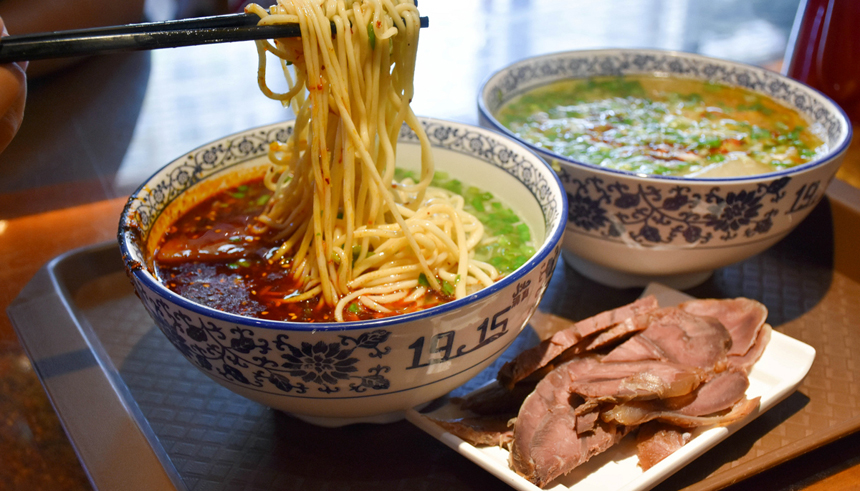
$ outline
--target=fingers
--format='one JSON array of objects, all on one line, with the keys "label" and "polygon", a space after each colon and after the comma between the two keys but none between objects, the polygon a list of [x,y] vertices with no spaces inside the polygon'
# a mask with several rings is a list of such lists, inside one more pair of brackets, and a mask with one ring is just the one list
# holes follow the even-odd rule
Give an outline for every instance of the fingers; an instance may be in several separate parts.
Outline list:
[{"label": "fingers", "polygon": [[[26,96],[26,77],[25,72],[26,64],[10,63],[0,65],[0,153],[4,150],[17,132],[23,118]],[[6,36],[7,32],[2,20],[0,18],[0,36]]]}]

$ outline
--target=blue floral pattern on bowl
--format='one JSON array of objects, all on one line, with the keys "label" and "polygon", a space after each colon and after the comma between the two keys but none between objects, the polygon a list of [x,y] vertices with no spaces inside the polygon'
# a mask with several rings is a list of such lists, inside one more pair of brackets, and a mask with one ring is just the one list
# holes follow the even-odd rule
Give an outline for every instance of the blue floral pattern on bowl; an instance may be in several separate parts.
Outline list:
[{"label": "blue floral pattern on bowl", "polygon": [[266,391],[277,391],[299,395],[314,391],[331,394],[344,390],[360,393],[370,390],[385,390],[391,386],[384,374],[392,368],[378,363],[363,374],[359,371],[359,363],[363,357],[381,359],[392,350],[386,344],[391,332],[382,328],[359,333],[355,337],[345,334],[336,335],[337,341],[327,342],[321,339],[313,343],[306,341],[292,342],[289,333],[275,333],[272,339],[258,336],[253,329],[234,324],[228,327],[200,317],[195,318],[181,309],[173,307],[162,299],[147,294],[146,289],[138,288],[144,303],[159,328],[173,345],[188,359],[200,369],[229,382]]},{"label": "blue floral pattern on bowl", "polygon": [[[619,240],[624,235],[642,245],[670,244],[674,241],[704,245],[712,240],[729,241],[739,237],[752,238],[770,231],[774,217],[781,212],[776,206],[786,195],[784,189],[792,179],[784,177],[765,183],[759,183],[749,189],[722,193],[719,186],[711,186],[704,194],[682,184],[673,185],[667,189],[652,185],[639,184],[635,187],[617,180],[605,180],[598,177],[574,178],[562,167],[558,173],[566,188],[569,205],[568,226],[606,238]],[[813,206],[821,196],[819,196],[805,205]]]}]

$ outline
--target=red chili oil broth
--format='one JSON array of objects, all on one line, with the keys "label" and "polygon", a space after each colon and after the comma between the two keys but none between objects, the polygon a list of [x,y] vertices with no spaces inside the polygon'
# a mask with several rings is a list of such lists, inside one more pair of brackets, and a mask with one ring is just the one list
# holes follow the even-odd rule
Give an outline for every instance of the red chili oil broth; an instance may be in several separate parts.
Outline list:
[{"label": "red chili oil broth", "polygon": [[[264,185],[261,178],[220,192],[191,208],[170,227],[153,253],[153,265],[156,277],[172,291],[192,301],[226,312],[263,319],[302,322],[334,322],[334,309],[326,304],[320,296],[302,302],[284,302],[283,298],[295,295],[301,282],[290,274],[291,259],[277,260],[268,259],[279,247],[272,239],[273,234],[256,235],[248,231],[248,227],[262,211],[271,193]],[[393,312],[381,313],[369,310],[355,302],[344,310],[344,320],[355,321],[387,317],[431,307],[454,298],[432,292],[426,294],[422,305],[418,306],[414,303],[396,302],[385,306]]]}]

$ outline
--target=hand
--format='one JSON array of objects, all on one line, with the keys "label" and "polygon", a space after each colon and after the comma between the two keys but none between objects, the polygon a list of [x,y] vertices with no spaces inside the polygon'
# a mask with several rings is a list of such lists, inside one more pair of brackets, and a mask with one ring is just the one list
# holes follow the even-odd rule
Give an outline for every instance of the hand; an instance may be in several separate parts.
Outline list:
[{"label": "hand", "polygon": [[[22,64],[16,63],[0,64],[0,153],[6,148],[17,132],[23,118],[26,95],[26,61]],[[0,36],[7,35],[6,27],[0,17]]]}]

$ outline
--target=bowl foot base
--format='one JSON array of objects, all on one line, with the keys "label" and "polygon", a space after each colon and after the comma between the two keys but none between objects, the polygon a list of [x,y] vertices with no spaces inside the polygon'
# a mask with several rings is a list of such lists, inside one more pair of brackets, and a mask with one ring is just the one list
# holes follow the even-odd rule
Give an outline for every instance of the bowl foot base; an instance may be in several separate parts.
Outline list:
[{"label": "bowl foot base", "polygon": [[564,250],[562,255],[566,263],[582,275],[598,283],[615,288],[625,288],[644,287],[653,282],[659,283],[674,289],[682,290],[694,287],[704,282],[712,275],[713,271],[709,271],[674,275],[641,275],[627,273],[611,269],[581,258]]},{"label": "bowl foot base", "polygon": [[314,416],[290,413],[291,416],[308,423],[318,426],[332,428],[342,427],[348,425],[365,423],[374,424],[385,424],[394,423],[405,419],[405,411],[397,411],[384,414],[361,417],[343,418]]},{"label": "bowl foot base", "polygon": [[[350,417],[348,418],[315,416],[291,413],[287,413],[295,418],[314,425],[324,427],[335,428],[355,424],[388,424],[397,422],[405,419],[407,411],[403,410],[381,414],[361,417]],[[431,403],[429,402],[417,405],[414,409],[420,410]]]}]

